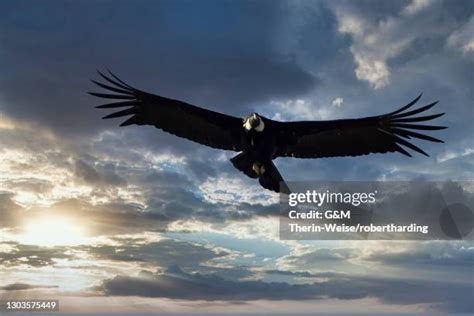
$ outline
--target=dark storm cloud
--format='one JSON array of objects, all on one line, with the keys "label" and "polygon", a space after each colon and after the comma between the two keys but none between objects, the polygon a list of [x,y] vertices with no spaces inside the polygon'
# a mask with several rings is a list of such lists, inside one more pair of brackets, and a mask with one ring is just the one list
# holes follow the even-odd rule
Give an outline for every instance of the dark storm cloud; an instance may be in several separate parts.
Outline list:
[{"label": "dark storm cloud", "polygon": [[264,282],[260,280],[248,281],[239,281],[227,280],[214,274],[186,273],[177,266],[172,266],[164,273],[152,273],[148,271],[143,271],[137,276],[117,276],[112,279],[104,281],[101,289],[105,294],[113,296],[132,296],[161,297],[179,299],[215,301],[213,300],[244,301],[265,299],[269,300],[280,300],[284,299],[301,300],[332,298],[347,300],[375,297],[388,304],[427,304],[432,310],[455,312],[472,312],[474,308],[471,298],[473,288],[471,284],[458,284],[446,282],[437,282],[417,280],[389,279],[370,277],[332,277],[327,281],[310,284],[291,284],[283,282]]},{"label": "dark storm cloud", "polygon": [[316,82],[314,76],[303,70],[296,64],[275,51],[273,44],[275,28],[285,14],[277,3],[269,1],[220,2],[218,7],[214,1],[199,2],[181,1],[142,2],[138,3],[110,1],[97,2],[49,1],[40,4],[20,1],[2,4],[1,15],[2,62],[6,65],[15,65],[5,67],[0,78],[2,89],[2,110],[15,117],[38,122],[47,126],[64,136],[91,132],[104,125],[98,118],[100,114],[91,107],[99,101],[84,94],[93,87],[87,80],[95,76],[94,69],[108,67],[118,71],[125,79],[138,87],[240,115],[247,104],[275,97],[293,97],[309,91]]},{"label": "dark storm cloud", "polygon": [[227,252],[206,247],[197,244],[169,239],[165,239],[154,242],[138,243],[134,240],[116,239],[120,246],[101,245],[93,246],[82,246],[75,249],[84,251],[98,259],[103,260],[108,260],[130,262],[142,262],[151,263],[155,266],[167,267],[174,264],[187,268],[196,268],[202,263],[212,259],[223,257],[229,254]]},{"label": "dark storm cloud", "polygon": [[347,276],[347,275],[343,273],[329,272],[321,272],[313,273],[305,271],[295,271],[275,270],[266,270],[265,273],[271,275],[275,275],[290,276],[300,278],[325,278],[340,277]]},{"label": "dark storm cloud", "polygon": [[0,286],[0,290],[9,291],[29,290],[32,289],[43,289],[54,288],[58,288],[58,286],[52,285],[38,285],[22,283],[13,283],[4,286]]},{"label": "dark storm cloud", "polygon": [[106,170],[98,170],[93,166],[84,161],[79,159],[80,160],[76,160],[74,167],[74,172],[78,179],[82,179],[87,183],[94,185],[114,185],[121,186],[126,184],[126,180],[116,173],[113,165],[108,168],[103,168]]},{"label": "dark storm cloud", "polygon": [[227,280],[232,280],[236,281],[244,279],[250,279],[255,277],[258,273],[252,270],[246,266],[238,266],[238,265],[231,267],[227,266],[223,267],[219,267],[207,265],[203,266],[200,266],[198,270],[200,274],[212,274]]},{"label": "dark storm cloud", "polygon": [[120,296],[133,295],[151,297],[164,297],[197,300],[251,300],[267,298],[268,299],[279,299],[290,298],[295,298],[301,295],[301,299],[314,297],[314,293],[303,292],[309,286],[296,287],[283,283],[271,283],[267,284],[260,281],[245,281],[239,282],[227,280],[212,274],[208,275],[203,275],[198,273],[192,274],[185,273],[177,266],[171,266],[162,274],[156,274],[146,271],[142,271],[137,277],[119,276],[104,282],[103,287],[104,292],[109,295],[116,295]]},{"label": "dark storm cloud", "polygon": [[33,267],[40,267],[54,265],[56,259],[70,259],[74,256],[68,253],[69,248],[65,247],[45,247],[21,244],[14,242],[5,242],[0,244],[8,245],[13,248],[9,251],[0,251],[0,266],[17,267],[23,265],[27,265]]},{"label": "dark storm cloud", "polygon": [[[72,262],[83,258],[85,253],[96,261],[113,261],[117,263],[133,262],[139,264],[146,264],[154,267],[159,266],[165,268],[171,265],[179,265],[184,268],[193,270],[214,271],[219,272],[223,269],[201,266],[211,260],[225,257],[231,254],[225,250],[204,246],[199,244],[171,239],[164,239],[157,241],[149,241],[144,238],[118,238],[112,238],[113,244],[106,244],[67,246],[44,247],[35,245],[22,244],[17,242],[3,242],[4,250],[0,251],[0,266],[13,267],[24,265],[35,267],[54,266],[59,259],[66,259]],[[242,271],[236,269],[232,271],[233,275],[244,275]]]}]

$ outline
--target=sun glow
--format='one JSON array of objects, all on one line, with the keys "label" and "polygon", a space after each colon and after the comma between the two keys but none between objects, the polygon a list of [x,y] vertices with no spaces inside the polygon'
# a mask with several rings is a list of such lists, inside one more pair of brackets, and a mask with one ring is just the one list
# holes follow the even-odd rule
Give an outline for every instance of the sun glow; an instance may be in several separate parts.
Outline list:
[{"label": "sun glow", "polygon": [[46,218],[40,218],[26,223],[24,227],[24,232],[20,237],[22,243],[44,246],[55,246],[76,245],[86,243],[84,228],[78,223],[69,218],[58,218],[48,217]]}]

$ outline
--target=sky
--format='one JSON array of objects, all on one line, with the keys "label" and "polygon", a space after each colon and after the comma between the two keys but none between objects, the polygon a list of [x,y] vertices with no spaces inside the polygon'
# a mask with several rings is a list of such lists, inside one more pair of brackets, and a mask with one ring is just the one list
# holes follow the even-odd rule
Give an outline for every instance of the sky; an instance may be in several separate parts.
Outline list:
[{"label": "sky", "polygon": [[422,105],[439,99],[438,112],[447,112],[438,122],[450,128],[430,134],[444,140],[444,144],[416,142],[431,156],[391,154],[311,160],[277,158],[276,165],[288,181],[315,180],[398,180],[466,181],[474,178],[473,104],[474,60],[474,2],[430,0],[387,1],[231,1],[227,0],[125,1],[42,1],[0,1],[0,258],[0,298],[59,298],[61,311],[74,313],[137,312],[186,313],[316,312],[327,313],[473,313],[474,245],[472,241],[303,241],[279,240],[278,195],[265,190],[230,165],[233,153],[212,149],[178,138],[151,127],[119,127],[119,120],[100,120],[105,113],[95,108],[101,101],[85,93],[95,89],[89,79],[99,79],[96,70],[111,69],[125,81],[140,89],[240,117],[255,111],[267,117],[282,120],[322,120],[371,116],[393,111],[423,92]]}]

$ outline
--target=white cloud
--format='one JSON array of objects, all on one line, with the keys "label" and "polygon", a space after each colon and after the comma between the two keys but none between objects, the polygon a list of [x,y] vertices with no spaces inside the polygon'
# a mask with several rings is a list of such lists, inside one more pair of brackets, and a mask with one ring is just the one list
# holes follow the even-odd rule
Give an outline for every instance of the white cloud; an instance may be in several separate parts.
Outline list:
[{"label": "white cloud", "polygon": [[474,14],[468,22],[452,33],[449,37],[447,42],[450,47],[457,49],[461,51],[466,54],[469,53],[474,53]]},{"label": "white cloud", "polygon": [[438,156],[436,160],[438,161],[436,162],[443,162],[454,159],[467,156],[473,154],[474,152],[474,148],[467,148],[463,150],[465,151],[457,152],[451,151],[447,151],[439,155]]},{"label": "white cloud", "polygon": [[[182,156],[176,156],[170,153],[160,153],[133,147],[121,154],[108,152],[108,148],[115,148],[120,135],[112,132],[105,132],[91,139],[85,144],[81,142],[71,143],[59,139],[53,134],[49,130],[23,122],[19,122],[0,114],[0,142],[3,146],[0,150],[0,191],[13,193],[12,201],[24,207],[47,207],[64,200],[75,199],[82,199],[95,205],[107,203],[113,200],[119,199],[125,203],[132,203],[145,205],[145,194],[148,188],[139,181],[140,175],[155,171],[171,170],[177,174],[185,167],[186,161]],[[134,154],[133,159],[126,156],[130,151]]]},{"label": "white cloud", "polygon": [[336,11],[337,15],[339,24],[339,32],[344,33],[352,34],[358,36],[363,36],[366,31],[366,24],[360,17],[345,12],[343,13],[340,11]]},{"label": "white cloud", "polygon": [[341,97],[338,97],[332,101],[331,105],[334,107],[338,107],[338,108],[342,106],[344,101],[345,100]]},{"label": "white cloud", "polygon": [[357,66],[356,71],[355,69],[356,77],[360,80],[365,80],[372,84],[373,89],[378,89],[382,88],[388,84],[389,82],[390,71],[385,61],[383,60],[374,60],[371,58],[366,56],[362,56],[356,53],[354,55]]},{"label": "white cloud", "polygon": [[278,203],[278,194],[268,191],[260,191],[258,182],[251,182],[250,185],[248,180],[242,177],[237,177],[234,175],[222,174],[218,177],[210,177],[199,186],[199,188],[203,196],[204,200],[212,204],[217,203],[223,203],[237,205],[240,203],[258,204],[265,205],[270,205]]},{"label": "white cloud", "polygon": [[[289,121],[292,120],[322,120],[330,118],[333,110],[330,106],[326,105],[317,105],[310,101],[302,99],[297,99],[295,100],[277,101],[273,101],[269,104],[272,106],[272,112],[275,113],[272,119],[277,120]],[[335,100],[333,101],[340,102]]]},{"label": "white cloud", "polygon": [[431,5],[434,1],[432,0],[414,0],[404,8],[403,11],[404,14],[412,15],[416,14],[421,11],[425,9]]},{"label": "white cloud", "polygon": [[389,64],[390,60],[401,55],[410,45],[414,40],[434,34],[446,34],[448,23],[439,23],[432,10],[427,10],[432,7],[433,0],[414,0],[402,9],[399,13],[395,12],[391,15],[387,15],[381,18],[375,16],[374,12],[363,12],[351,4],[343,3],[335,4],[333,8],[338,22],[338,31],[343,34],[349,34],[352,38],[352,44],[350,48],[356,67],[354,71],[357,79],[368,82],[373,89],[382,89],[389,84],[392,70]]},{"label": "white cloud", "polygon": [[399,54],[406,44],[406,41],[401,39],[397,40],[387,41],[387,39],[393,37],[392,34],[398,26],[398,22],[393,18],[388,18],[378,23],[373,24],[361,17],[348,10],[341,8],[337,8],[336,13],[339,24],[339,32],[352,35],[353,43],[350,49],[352,53],[357,66],[355,70],[356,77],[360,80],[368,81],[371,86],[375,89],[381,89],[389,83],[390,70],[387,64],[387,60]]}]

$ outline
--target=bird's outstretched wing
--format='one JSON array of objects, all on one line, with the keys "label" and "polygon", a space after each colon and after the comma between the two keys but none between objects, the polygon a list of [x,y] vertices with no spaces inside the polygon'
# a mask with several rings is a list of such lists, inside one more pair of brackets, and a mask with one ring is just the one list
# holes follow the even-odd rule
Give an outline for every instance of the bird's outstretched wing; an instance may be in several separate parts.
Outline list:
[{"label": "bird's outstretched wing", "polygon": [[357,156],[372,153],[398,152],[411,157],[406,148],[413,150],[427,156],[429,155],[409,141],[413,139],[419,139],[434,142],[444,142],[433,137],[417,132],[415,130],[439,130],[447,127],[440,126],[425,125],[419,122],[429,121],[444,115],[444,113],[424,116],[415,116],[433,107],[437,102],[432,103],[414,110],[407,111],[420,99],[421,95],[410,103],[396,111],[383,115],[357,119],[349,119],[326,121],[274,122],[279,132],[277,156],[284,156],[302,158],[311,158],[345,156]]},{"label": "bird's outstretched wing", "polygon": [[210,147],[227,150],[242,151],[239,132],[242,126],[242,119],[205,109],[183,102],[148,93],[134,88],[121,80],[109,71],[110,78],[99,71],[99,75],[109,84],[102,83],[92,80],[97,85],[107,90],[108,93],[102,93],[88,92],[93,96],[113,100],[113,102],[97,106],[97,108],[105,109],[126,108],[103,117],[105,119],[129,116],[120,126],[135,125],[152,125],[167,132]]}]

